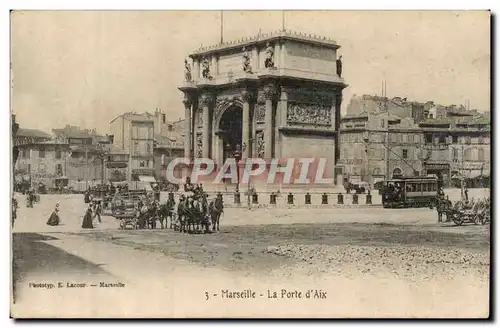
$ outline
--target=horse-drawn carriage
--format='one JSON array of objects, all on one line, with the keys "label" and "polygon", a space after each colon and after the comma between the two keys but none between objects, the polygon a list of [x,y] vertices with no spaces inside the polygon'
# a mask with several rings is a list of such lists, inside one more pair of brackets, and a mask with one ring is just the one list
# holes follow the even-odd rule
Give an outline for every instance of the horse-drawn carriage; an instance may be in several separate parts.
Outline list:
[{"label": "horse-drawn carriage", "polygon": [[453,221],[456,225],[460,226],[466,223],[472,223],[476,225],[480,224],[484,225],[490,222],[490,208],[489,199],[476,201],[466,202],[458,201],[454,205],[446,209],[446,215],[448,219]]},{"label": "horse-drawn carriage", "polygon": [[217,197],[210,201],[207,198],[208,195],[200,188],[188,193],[188,197],[181,197],[181,198],[177,207],[177,214],[175,217],[176,221],[174,229],[180,232],[197,233],[207,233],[211,231],[219,231],[219,223],[220,217],[223,211],[223,202],[222,195],[218,193]]},{"label": "horse-drawn carriage", "polygon": [[120,228],[123,229],[131,228],[132,229],[137,229],[138,225],[137,209],[139,202],[142,198],[146,196],[146,190],[139,190],[137,191],[129,191],[125,193],[116,194],[111,201],[111,210],[112,216],[119,220],[120,220]]}]

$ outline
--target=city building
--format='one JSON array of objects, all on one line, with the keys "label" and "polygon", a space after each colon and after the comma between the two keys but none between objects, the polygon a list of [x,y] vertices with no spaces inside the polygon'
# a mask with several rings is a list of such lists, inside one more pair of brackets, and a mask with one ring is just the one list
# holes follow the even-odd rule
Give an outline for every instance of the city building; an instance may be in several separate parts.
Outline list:
[{"label": "city building", "polygon": [[350,181],[364,181],[373,185],[376,181],[404,176],[413,176],[422,174],[423,169],[422,165],[423,153],[421,148],[423,140],[422,132],[411,116],[402,118],[385,111],[370,111],[342,117],[339,133],[340,149],[340,158],[337,166],[340,176],[337,180]]},{"label": "city building", "polygon": [[446,187],[452,185],[457,186],[463,181],[468,187],[489,185],[490,181],[491,157],[491,126],[489,114],[475,112],[476,115],[457,115],[453,112],[448,112],[447,116],[436,119],[427,119],[419,124],[425,136],[425,142],[424,146],[428,154],[425,164],[425,169],[427,173],[441,176]]},{"label": "city building", "polygon": [[[180,158],[184,157],[184,145],[183,138],[180,134],[176,137],[172,132],[169,138],[161,135],[155,135],[154,159],[154,163],[155,175],[157,179],[163,180],[167,180],[167,175],[166,170],[169,164],[176,158]],[[176,165],[174,169],[174,176],[178,178],[182,178],[182,174],[184,166],[180,165]]]},{"label": "city building", "polygon": [[372,113],[387,112],[401,118],[405,118],[409,117],[413,119],[413,121],[417,123],[425,119],[425,113],[433,104],[432,102],[422,103],[414,101],[408,101],[407,98],[395,97],[391,98],[374,95],[365,95],[367,94],[361,96],[353,95],[346,109],[346,115],[353,116],[363,113]]},{"label": "city building", "polygon": [[38,185],[41,183],[49,188],[54,187],[55,179],[63,177],[66,173],[68,163],[67,158],[67,154],[69,149],[66,143],[56,141],[52,139],[51,135],[40,130],[20,128],[17,132],[14,143],[18,150],[18,158],[14,167],[15,183],[27,183],[33,185]]},{"label": "city building", "polygon": [[127,165],[128,170],[127,175],[127,180],[132,181],[151,182],[155,182],[154,173],[154,138],[155,122],[156,118],[154,114],[146,113],[139,114],[135,112],[127,112],[113,119],[110,123],[110,130],[114,138],[113,143],[115,149],[119,149],[124,154],[129,154],[129,162]]},{"label": "city building", "polygon": [[185,80],[179,88],[184,93],[185,117],[185,155],[194,158],[211,158],[220,166],[226,158],[241,155],[243,159],[250,157],[266,159],[279,158],[324,157],[327,162],[324,178],[334,177],[334,168],[339,156],[337,134],[340,123],[340,112],[343,89],[347,86],[342,76],[342,62],[337,53],[340,46],[335,41],[322,37],[284,30],[235,41],[205,47],[191,53],[186,61]]},{"label": "city building", "polygon": [[[176,121],[167,121],[166,113],[165,115],[161,109],[156,109],[154,113],[155,122],[154,125],[154,170],[156,179],[166,180],[166,169],[171,161],[176,158],[184,158],[184,144],[185,134],[184,130],[185,126],[184,119],[180,119]],[[182,178],[182,173],[188,168],[184,165],[180,164],[175,166],[175,171],[174,175],[179,178]]]},{"label": "city building", "polygon": [[123,182],[128,181],[129,173],[128,169],[130,160],[129,156],[129,152],[122,149],[113,144],[113,142],[107,147],[106,162],[106,177],[108,181],[115,182]]},{"label": "city building", "polygon": [[66,125],[65,128],[53,129],[54,141],[59,144],[65,144],[69,150],[65,158],[65,166],[64,175],[68,178],[70,185],[79,190],[88,188],[88,186],[106,181],[104,166],[104,162],[106,149],[103,145],[109,142],[102,140],[107,140],[110,136],[101,136],[93,129],[81,129],[77,126]]}]

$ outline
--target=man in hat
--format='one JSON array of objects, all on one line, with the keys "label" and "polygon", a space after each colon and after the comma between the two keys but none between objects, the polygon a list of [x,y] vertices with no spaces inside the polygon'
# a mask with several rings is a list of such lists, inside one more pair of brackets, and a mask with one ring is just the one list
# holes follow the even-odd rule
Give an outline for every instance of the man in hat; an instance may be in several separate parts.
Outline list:
[{"label": "man in hat", "polygon": [[101,216],[102,209],[101,205],[101,201],[95,201],[93,208],[94,208],[94,212],[93,219],[98,218],[98,222],[101,223],[102,223]]}]

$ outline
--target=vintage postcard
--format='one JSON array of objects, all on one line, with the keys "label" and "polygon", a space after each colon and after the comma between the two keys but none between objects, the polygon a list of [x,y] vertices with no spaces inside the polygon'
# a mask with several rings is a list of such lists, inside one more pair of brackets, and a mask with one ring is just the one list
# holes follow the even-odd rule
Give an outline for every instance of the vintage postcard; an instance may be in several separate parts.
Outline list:
[{"label": "vintage postcard", "polygon": [[16,10],[11,12],[12,207],[12,274],[11,317],[16,318],[488,318],[490,314],[490,190],[491,184],[490,11],[38,11]]}]

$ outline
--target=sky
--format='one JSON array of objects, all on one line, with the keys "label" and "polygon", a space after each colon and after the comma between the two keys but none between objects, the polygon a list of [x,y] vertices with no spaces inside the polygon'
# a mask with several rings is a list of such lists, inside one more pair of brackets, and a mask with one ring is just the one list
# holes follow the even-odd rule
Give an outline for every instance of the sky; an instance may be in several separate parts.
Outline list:
[{"label": "sky", "polygon": [[[202,45],[206,46],[220,43],[220,11],[16,11],[11,14],[11,60],[13,85],[11,99],[12,110],[21,127],[40,129],[47,132],[68,124],[97,129],[101,133],[109,133],[109,121],[126,111],[153,112],[155,108],[161,108],[169,120],[183,119],[182,93],[176,88],[184,81],[184,58]],[[343,111],[353,95],[380,94],[382,81],[386,81],[388,98],[397,96],[423,102],[430,100],[442,105],[463,104],[468,100],[470,107],[481,111],[490,110],[490,29],[489,11],[224,11],[223,40],[230,41],[281,29],[284,15],[285,28],[332,38],[340,44],[339,55],[343,56],[343,76],[349,87],[344,90]]]}]

